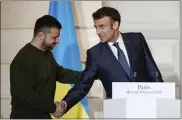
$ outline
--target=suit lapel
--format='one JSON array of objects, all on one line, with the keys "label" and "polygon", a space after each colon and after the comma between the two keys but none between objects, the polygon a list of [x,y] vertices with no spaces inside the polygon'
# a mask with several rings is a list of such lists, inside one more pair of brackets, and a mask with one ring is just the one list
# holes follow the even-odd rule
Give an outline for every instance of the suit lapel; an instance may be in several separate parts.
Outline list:
[{"label": "suit lapel", "polygon": [[126,48],[127,53],[129,58],[130,66],[130,73],[131,71],[130,78],[134,77],[133,76],[133,66],[134,68],[133,63],[134,58],[133,57],[132,44],[131,40],[127,34],[125,34],[121,33],[122,39],[123,37],[124,44]]},{"label": "suit lapel", "polygon": [[[107,44],[109,43],[103,43],[110,57],[107,58],[114,62],[111,62],[113,63],[109,65],[112,65],[111,69],[113,66],[117,66],[118,70],[122,70],[123,72],[124,74],[125,72],[125,76],[128,77],[129,77],[130,80],[130,76],[127,75],[127,74],[117,59],[111,49],[109,45]],[[117,67],[113,68],[116,69],[116,68]],[[114,64],[116,65],[113,65]]]},{"label": "suit lapel", "polygon": [[[126,48],[127,53],[129,58],[130,66],[130,71],[131,73],[129,77],[131,80],[133,76],[134,64],[133,65],[134,62],[134,54],[133,56],[134,52],[132,49],[132,44],[131,39],[133,38],[129,38],[131,37],[127,34],[121,33],[122,39],[123,37],[124,44]],[[127,76],[128,76],[124,69],[123,68],[120,64],[119,62],[114,55],[114,54],[111,49],[109,45],[107,44],[109,43],[103,43],[103,44],[106,48],[108,52],[111,57],[109,57],[107,58],[111,58],[113,62],[112,64],[117,64],[117,66],[121,66],[120,67],[124,72]]]}]

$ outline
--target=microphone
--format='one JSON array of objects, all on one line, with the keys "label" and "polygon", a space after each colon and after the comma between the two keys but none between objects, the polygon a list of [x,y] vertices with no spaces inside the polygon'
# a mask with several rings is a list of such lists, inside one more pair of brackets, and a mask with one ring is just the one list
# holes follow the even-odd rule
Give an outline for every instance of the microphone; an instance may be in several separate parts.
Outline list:
[{"label": "microphone", "polygon": [[137,72],[134,72],[133,75],[133,81],[134,83],[137,75]]}]

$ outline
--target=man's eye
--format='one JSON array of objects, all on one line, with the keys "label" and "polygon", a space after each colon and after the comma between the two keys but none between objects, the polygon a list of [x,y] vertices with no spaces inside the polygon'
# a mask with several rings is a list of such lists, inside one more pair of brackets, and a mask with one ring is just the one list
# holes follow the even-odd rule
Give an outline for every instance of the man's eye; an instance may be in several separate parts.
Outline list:
[{"label": "man's eye", "polygon": [[102,26],[99,27],[104,28],[103,24]]}]

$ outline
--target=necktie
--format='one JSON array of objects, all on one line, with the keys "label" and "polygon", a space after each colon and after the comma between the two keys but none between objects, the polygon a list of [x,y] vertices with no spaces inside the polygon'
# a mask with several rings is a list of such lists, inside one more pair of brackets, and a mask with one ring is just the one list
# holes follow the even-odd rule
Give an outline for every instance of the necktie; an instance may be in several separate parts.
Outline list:
[{"label": "necktie", "polygon": [[129,77],[130,75],[130,69],[125,56],[123,52],[119,47],[118,42],[117,42],[113,44],[117,49],[118,53],[118,60],[120,64],[121,64],[125,71],[128,75]]}]

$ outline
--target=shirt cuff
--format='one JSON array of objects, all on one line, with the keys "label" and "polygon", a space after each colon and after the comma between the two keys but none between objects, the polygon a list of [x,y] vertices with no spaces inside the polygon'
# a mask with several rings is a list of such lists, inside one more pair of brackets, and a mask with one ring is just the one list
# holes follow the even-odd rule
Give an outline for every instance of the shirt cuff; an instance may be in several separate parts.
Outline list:
[{"label": "shirt cuff", "polygon": [[64,104],[66,109],[67,109],[67,104],[64,100],[60,101],[64,103],[62,104]]}]

